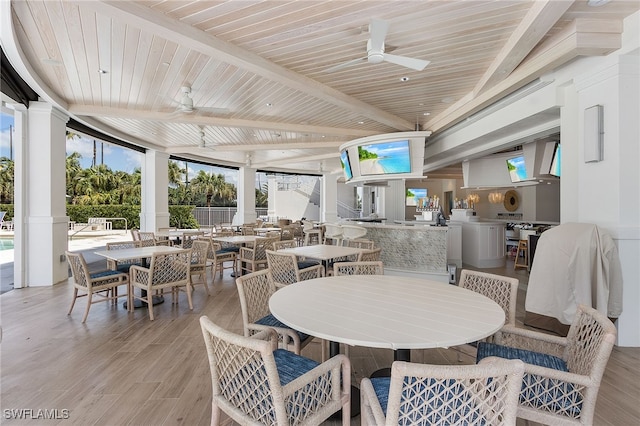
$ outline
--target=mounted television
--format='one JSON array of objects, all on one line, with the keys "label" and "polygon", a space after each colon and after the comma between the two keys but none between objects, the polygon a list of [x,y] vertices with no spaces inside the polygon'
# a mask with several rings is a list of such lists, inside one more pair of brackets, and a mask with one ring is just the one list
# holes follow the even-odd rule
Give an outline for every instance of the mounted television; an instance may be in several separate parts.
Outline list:
[{"label": "mounted television", "polygon": [[559,177],[561,176],[561,147],[560,143],[557,143],[554,152],[550,168],[549,173],[550,174],[554,176]]},{"label": "mounted television", "polygon": [[506,160],[511,182],[514,183],[522,181],[529,179],[526,170],[524,156],[520,155]]},{"label": "mounted television", "polygon": [[423,199],[427,197],[427,188],[406,188],[406,206],[418,206],[420,199]]},{"label": "mounted television", "polygon": [[342,167],[345,177],[346,181],[352,180],[353,176],[348,153],[346,149],[341,151],[340,155],[340,159]]},{"label": "mounted television", "polygon": [[411,160],[409,144],[409,140],[401,140],[379,143],[374,143],[358,146],[359,167],[361,175],[379,175],[392,174],[411,173]]}]

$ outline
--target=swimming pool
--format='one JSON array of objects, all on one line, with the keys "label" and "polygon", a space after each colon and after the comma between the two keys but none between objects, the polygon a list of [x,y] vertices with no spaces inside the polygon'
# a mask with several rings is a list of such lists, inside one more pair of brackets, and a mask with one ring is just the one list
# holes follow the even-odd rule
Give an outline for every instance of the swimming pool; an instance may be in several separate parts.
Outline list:
[{"label": "swimming pool", "polygon": [[5,250],[9,250],[14,248],[14,244],[13,239],[0,239],[0,251]]}]

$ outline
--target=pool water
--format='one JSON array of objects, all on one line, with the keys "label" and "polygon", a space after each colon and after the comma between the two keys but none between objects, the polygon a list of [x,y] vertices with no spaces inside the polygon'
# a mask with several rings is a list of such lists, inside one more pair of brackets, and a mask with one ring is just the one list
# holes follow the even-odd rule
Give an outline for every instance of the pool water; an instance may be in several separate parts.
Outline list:
[{"label": "pool water", "polygon": [[12,239],[0,239],[0,251],[5,250],[9,250],[14,248],[14,243]]}]

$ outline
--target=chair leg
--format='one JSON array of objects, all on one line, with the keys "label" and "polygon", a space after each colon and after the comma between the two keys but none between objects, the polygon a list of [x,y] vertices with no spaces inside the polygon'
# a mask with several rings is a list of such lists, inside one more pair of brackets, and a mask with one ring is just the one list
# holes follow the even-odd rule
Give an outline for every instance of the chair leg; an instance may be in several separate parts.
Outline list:
[{"label": "chair leg", "polygon": [[151,292],[148,292],[148,298],[147,296],[148,302],[149,303],[147,303],[150,321],[153,321],[154,319],[153,306],[153,297]]},{"label": "chair leg", "polygon": [[78,295],[78,289],[76,288],[74,288],[74,292],[70,308],[67,315],[70,315],[74,307],[76,299],[77,299]]},{"label": "chair leg", "polygon": [[86,320],[92,303],[92,295],[93,295],[90,291],[87,295],[87,304],[85,312],[83,317],[82,322],[83,324]]},{"label": "chair leg", "polygon": [[[187,283],[187,286],[186,286],[188,302],[190,310],[193,310],[192,297],[192,287],[191,283]],[[206,282],[205,285],[206,287]]]}]

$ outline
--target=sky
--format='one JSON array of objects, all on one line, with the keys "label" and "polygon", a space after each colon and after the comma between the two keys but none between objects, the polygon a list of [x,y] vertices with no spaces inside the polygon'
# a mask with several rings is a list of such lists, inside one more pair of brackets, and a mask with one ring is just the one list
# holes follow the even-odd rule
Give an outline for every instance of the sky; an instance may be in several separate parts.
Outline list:
[{"label": "sky", "polygon": [[[136,151],[96,140],[96,160],[97,164],[104,164],[116,171],[124,171],[131,174],[135,169],[140,167],[143,159],[143,154]],[[66,150],[67,156],[73,152],[78,152],[82,157],[80,161],[82,168],[91,168],[93,155],[93,143],[94,139],[81,136],[80,139],[76,139],[67,140],[66,145]],[[231,183],[237,186],[238,172],[236,170],[192,163],[187,164],[189,180],[193,179],[201,169],[208,173],[223,174],[226,182]],[[13,116],[2,113],[0,117],[0,157],[10,157],[11,153],[11,143],[10,130],[13,125]],[[180,167],[184,168],[185,164],[181,162]]]}]

